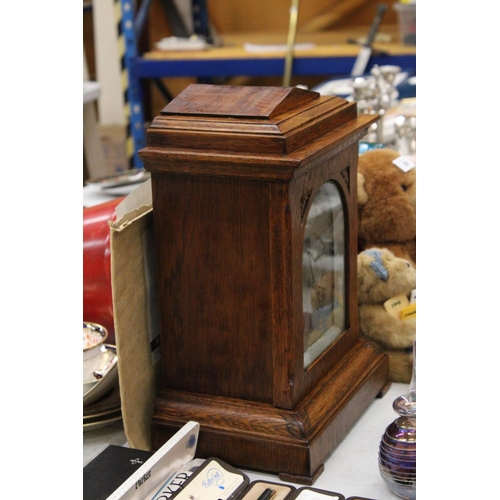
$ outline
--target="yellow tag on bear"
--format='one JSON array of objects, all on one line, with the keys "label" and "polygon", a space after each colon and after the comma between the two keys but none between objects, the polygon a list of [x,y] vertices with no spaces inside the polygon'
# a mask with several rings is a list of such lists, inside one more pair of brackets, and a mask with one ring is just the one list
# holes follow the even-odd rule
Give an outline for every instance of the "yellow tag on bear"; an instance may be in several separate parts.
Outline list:
[{"label": "yellow tag on bear", "polygon": [[401,311],[410,305],[408,298],[405,294],[399,294],[389,299],[384,303],[384,307],[389,314],[397,319],[401,319]]},{"label": "yellow tag on bear", "polygon": [[401,319],[404,320],[411,318],[416,318],[416,302],[401,310]]}]

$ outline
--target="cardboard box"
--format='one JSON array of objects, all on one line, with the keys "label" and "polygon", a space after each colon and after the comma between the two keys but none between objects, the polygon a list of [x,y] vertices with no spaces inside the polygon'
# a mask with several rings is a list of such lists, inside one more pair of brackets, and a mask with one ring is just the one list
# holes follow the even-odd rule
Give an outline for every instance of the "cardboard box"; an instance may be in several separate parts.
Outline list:
[{"label": "cardboard box", "polygon": [[122,446],[114,445],[110,445],[83,468],[83,496],[82,500],[105,500],[147,461],[154,453],[149,451],[139,450]]},{"label": "cardboard box", "polygon": [[101,176],[112,175],[116,173],[123,172],[131,168],[127,155],[127,142],[126,129],[124,125],[105,125],[99,124],[99,134],[104,156],[105,165],[103,173]]},{"label": "cardboard box", "polygon": [[152,212],[151,185],[149,180],[139,186],[116,207],[116,217],[114,222],[110,222],[111,279],[115,336],[118,359],[118,367],[121,405],[125,434],[130,447],[145,450],[151,450],[151,421],[156,390],[159,386],[160,370],[159,330],[156,291],[154,251],[154,234]]}]

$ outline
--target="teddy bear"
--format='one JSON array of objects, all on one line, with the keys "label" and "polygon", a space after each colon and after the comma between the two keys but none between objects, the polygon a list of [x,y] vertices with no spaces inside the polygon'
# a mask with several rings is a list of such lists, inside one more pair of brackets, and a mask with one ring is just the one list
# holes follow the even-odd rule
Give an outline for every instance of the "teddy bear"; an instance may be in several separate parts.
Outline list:
[{"label": "teddy bear", "polygon": [[325,271],[314,285],[310,292],[310,302],[312,309],[312,313],[308,314],[304,324],[304,345],[306,350],[324,335],[326,331],[333,328],[332,333],[336,336],[341,333],[345,323],[344,306],[344,301],[340,284],[343,278],[343,273],[339,270],[335,271]]},{"label": "teddy bear", "polygon": [[357,274],[360,336],[377,344],[383,352],[387,353],[389,360],[389,379],[394,382],[410,383],[413,371],[413,344],[416,337],[416,270],[408,260],[396,256],[386,248],[372,248],[358,253],[357,259],[358,275]]},{"label": "teddy bear", "polygon": [[[358,198],[358,252],[373,247],[388,248],[397,256],[407,260],[416,268],[416,166],[405,171],[393,162],[401,156],[397,151],[387,148],[381,148],[367,151],[359,156],[357,180]],[[408,167],[408,161],[404,166]]]}]

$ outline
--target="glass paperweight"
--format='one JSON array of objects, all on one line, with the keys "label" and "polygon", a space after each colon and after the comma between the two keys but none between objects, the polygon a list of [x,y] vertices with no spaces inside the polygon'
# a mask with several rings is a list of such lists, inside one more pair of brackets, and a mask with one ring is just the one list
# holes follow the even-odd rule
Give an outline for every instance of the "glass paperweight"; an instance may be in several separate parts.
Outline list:
[{"label": "glass paperweight", "polygon": [[393,403],[393,408],[399,417],[387,427],[382,437],[379,448],[379,471],[384,481],[393,493],[402,498],[412,500],[416,499],[416,342],[414,342],[413,351],[413,374],[408,393],[395,399]]}]

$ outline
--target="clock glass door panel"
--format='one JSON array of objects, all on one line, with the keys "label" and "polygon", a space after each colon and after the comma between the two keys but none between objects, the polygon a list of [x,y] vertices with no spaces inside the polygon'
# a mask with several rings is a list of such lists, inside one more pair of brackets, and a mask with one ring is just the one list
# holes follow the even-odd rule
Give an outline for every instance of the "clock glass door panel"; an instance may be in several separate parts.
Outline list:
[{"label": "clock glass door panel", "polygon": [[306,368],[326,350],[345,329],[346,288],[345,283],[345,233],[344,210],[339,188],[332,182],[326,182],[318,191],[314,197],[306,220],[303,244],[302,262],[304,337],[304,367]]}]

